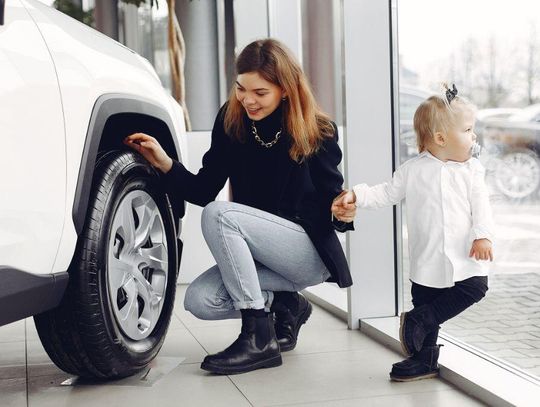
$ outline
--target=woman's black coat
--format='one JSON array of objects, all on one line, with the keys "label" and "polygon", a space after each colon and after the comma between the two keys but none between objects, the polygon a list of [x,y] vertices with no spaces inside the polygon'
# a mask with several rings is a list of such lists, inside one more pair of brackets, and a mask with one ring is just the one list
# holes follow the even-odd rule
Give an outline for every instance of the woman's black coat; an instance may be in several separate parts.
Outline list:
[{"label": "woman's black coat", "polygon": [[[295,162],[285,152],[277,156],[272,169],[272,175],[277,181],[278,196],[272,209],[264,209],[303,226],[331,275],[328,281],[337,282],[340,287],[347,287],[353,284],[347,262],[335,230],[342,232],[354,229],[352,223],[344,223],[332,220],[331,207],[333,199],[342,191],[343,178],[337,167],[343,156],[338,144],[337,128],[334,124],[335,132],[334,137],[325,139],[317,153],[300,163]],[[215,198],[229,177],[234,202],[255,206],[257,201],[250,187],[259,175],[250,170],[248,157],[250,151],[246,144],[234,140],[225,133],[223,123],[224,106],[218,114],[213,129],[210,149],[203,156],[203,166],[195,176],[180,163],[174,160],[172,169],[163,177],[169,192],[173,199],[184,200],[204,207]],[[290,142],[290,137],[284,134],[282,138]],[[250,122],[246,118],[246,125],[249,130]],[[259,145],[253,148],[264,148]],[[262,177],[259,182],[265,182]]]}]

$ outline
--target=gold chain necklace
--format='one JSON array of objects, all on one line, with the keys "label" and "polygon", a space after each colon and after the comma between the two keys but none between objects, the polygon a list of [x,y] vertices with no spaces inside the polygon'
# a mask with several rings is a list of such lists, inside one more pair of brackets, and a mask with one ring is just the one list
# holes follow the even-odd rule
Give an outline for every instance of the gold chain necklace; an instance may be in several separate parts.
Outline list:
[{"label": "gold chain necklace", "polygon": [[276,134],[274,139],[270,142],[264,142],[259,136],[254,121],[252,121],[252,133],[257,141],[263,146],[267,148],[271,148],[272,146],[276,144],[280,137],[282,132],[281,128]]}]

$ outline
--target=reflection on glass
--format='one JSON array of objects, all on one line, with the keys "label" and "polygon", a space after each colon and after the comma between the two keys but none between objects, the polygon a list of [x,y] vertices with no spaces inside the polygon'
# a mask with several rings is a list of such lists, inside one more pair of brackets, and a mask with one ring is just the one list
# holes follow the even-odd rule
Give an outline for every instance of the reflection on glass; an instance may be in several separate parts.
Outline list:
[{"label": "reflection on glass", "polygon": [[169,59],[168,52],[168,36],[167,32],[168,22],[168,11],[166,4],[162,4],[159,8],[155,2],[153,8],[147,2],[138,7],[119,2],[119,36],[121,42],[147,59],[154,67],[164,87],[171,91],[171,80]]},{"label": "reflection on glass", "polygon": [[[540,376],[540,119],[540,2],[525,0],[516,0],[510,8],[506,2],[456,0],[451,2],[419,0],[398,3],[400,56],[400,162],[417,155],[415,135],[412,129],[412,114],[423,98],[425,89],[437,92],[440,81],[455,82],[463,95],[473,101],[478,108],[475,132],[483,148],[480,159],[486,168],[486,178],[497,227],[488,293],[485,299],[443,326],[443,332],[533,375]],[[403,260],[405,309],[411,308],[405,211],[403,209]],[[413,97],[418,91],[422,97]]]}]

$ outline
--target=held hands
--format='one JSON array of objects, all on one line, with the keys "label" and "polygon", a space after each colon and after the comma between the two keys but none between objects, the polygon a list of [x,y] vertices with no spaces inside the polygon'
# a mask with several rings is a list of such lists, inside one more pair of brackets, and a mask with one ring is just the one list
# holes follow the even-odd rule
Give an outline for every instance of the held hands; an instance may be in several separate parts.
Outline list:
[{"label": "held hands", "polygon": [[135,133],[125,138],[123,142],[124,144],[137,151],[154,167],[164,173],[166,173],[172,168],[173,162],[172,160],[163,149],[155,138],[143,133]]},{"label": "held hands", "polygon": [[476,260],[488,260],[493,261],[492,244],[488,239],[478,239],[474,240],[469,254],[469,258],[474,256]]},{"label": "held hands", "polygon": [[352,222],[354,220],[356,213],[356,197],[353,191],[344,190],[335,198],[331,207],[332,214],[337,220],[348,223]]}]

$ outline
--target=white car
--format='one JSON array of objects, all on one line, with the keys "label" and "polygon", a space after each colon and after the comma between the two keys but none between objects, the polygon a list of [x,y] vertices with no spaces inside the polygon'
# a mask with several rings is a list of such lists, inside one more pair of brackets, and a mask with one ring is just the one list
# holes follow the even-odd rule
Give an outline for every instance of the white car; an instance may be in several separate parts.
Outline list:
[{"label": "white car", "polygon": [[149,62],[115,41],[36,0],[0,0],[0,302],[0,326],[33,315],[43,346],[55,364],[65,371],[79,376],[105,378],[128,376],[144,368],[156,355],[163,343],[172,313],[182,245],[179,236],[184,209],[184,202],[171,204],[161,185],[159,174],[142,158],[122,144],[123,138],[136,131],[153,134],[171,156],[181,161],[185,150],[184,120],[180,107],[162,86]]}]

